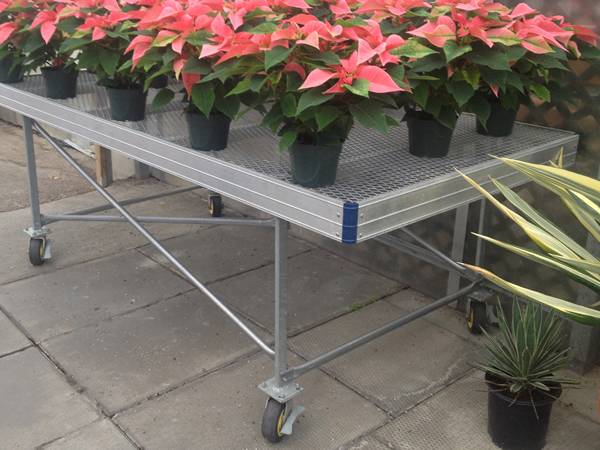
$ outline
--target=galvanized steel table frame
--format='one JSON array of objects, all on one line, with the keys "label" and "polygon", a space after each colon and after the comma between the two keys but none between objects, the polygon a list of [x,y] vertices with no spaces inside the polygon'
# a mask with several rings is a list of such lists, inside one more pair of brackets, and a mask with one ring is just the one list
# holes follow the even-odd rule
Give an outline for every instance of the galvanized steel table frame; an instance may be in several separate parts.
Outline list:
[{"label": "galvanized steel table frame", "polygon": [[[287,406],[303,389],[294,381],[303,374],[439,308],[482,288],[481,280],[458,263],[463,257],[469,207],[475,202],[480,202],[479,231],[483,231],[485,216],[485,203],[476,191],[468,187],[457,173],[448,173],[429,181],[379,195],[365,201],[344,201],[257,172],[186,148],[177,144],[44,98],[20,88],[0,84],[0,105],[19,113],[23,118],[32,218],[32,226],[26,230],[33,243],[43,242],[39,249],[41,261],[51,256],[47,225],[59,221],[74,221],[129,222],[198,289],[202,292],[274,361],[274,376],[259,386],[271,399]],[[447,295],[426,306],[295,367],[289,367],[287,357],[287,246],[289,222],[342,242],[355,243],[372,238],[450,272]],[[270,227],[274,229],[275,249],[275,327],[273,348],[256,334],[241,318],[203,284],[144,227],[143,223],[179,223]],[[193,183],[195,186],[123,201],[118,201],[81,168],[57,140],[42,127],[40,122],[82,137],[135,160],[163,170]],[[34,129],[108,202],[104,205],[70,213],[42,215],[40,208],[33,137]],[[273,215],[272,219],[203,218],[143,216],[134,217],[124,206],[196,189],[200,185]],[[407,229],[408,225],[454,208],[456,215],[451,255],[447,256]],[[512,157],[543,163],[552,158],[560,148],[564,148],[566,164],[574,162],[578,139],[576,135],[565,132],[548,144],[513,152]],[[464,170],[489,188],[487,176],[492,175],[512,187],[524,183],[524,179],[501,163],[490,158],[487,162]],[[298,406],[286,408],[282,434],[291,434],[294,421],[304,408]],[[482,259],[483,247],[480,239],[477,244],[476,263]],[[120,215],[94,214],[115,208]],[[460,288],[460,279],[466,279],[469,285]],[[403,230],[400,235],[385,234],[394,230]]]}]

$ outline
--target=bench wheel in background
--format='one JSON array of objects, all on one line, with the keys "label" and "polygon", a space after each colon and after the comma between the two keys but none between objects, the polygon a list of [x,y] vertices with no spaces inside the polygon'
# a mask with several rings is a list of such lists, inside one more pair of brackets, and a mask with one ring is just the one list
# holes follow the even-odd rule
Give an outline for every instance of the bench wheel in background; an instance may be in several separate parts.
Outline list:
[{"label": "bench wheel in background", "polygon": [[482,329],[486,327],[487,323],[487,319],[486,304],[482,302],[471,301],[469,304],[467,314],[467,327],[471,333],[477,335],[482,333]]},{"label": "bench wheel in background", "polygon": [[208,200],[209,212],[212,217],[222,217],[223,206],[222,197],[217,194],[210,194]]}]

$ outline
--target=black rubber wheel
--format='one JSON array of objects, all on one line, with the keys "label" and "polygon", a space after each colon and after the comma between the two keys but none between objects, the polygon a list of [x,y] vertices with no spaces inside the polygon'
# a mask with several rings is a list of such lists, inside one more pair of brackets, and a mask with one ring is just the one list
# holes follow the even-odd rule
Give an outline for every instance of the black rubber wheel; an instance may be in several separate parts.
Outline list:
[{"label": "black rubber wheel", "polygon": [[221,217],[222,215],[223,208],[223,204],[221,196],[212,194],[213,195],[209,195],[209,212],[212,218],[213,217]]},{"label": "black rubber wheel", "polygon": [[35,266],[39,266],[45,263],[44,256],[46,243],[45,239],[35,238],[31,238],[29,245],[29,259],[31,264]]},{"label": "black rubber wheel", "polygon": [[281,431],[287,416],[287,403],[281,403],[269,397],[264,412],[262,422],[262,436],[268,441],[272,443],[280,442],[284,436]]},{"label": "black rubber wheel", "polygon": [[486,307],[485,303],[479,302],[475,302],[471,301],[467,315],[467,327],[472,334],[477,335],[482,333],[482,329],[486,328],[487,322],[487,318]]}]

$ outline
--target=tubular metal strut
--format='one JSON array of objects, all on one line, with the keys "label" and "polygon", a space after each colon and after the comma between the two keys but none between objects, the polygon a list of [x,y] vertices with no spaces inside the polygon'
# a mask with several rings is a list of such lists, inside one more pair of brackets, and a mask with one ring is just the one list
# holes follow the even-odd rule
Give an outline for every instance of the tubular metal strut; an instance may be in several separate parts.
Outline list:
[{"label": "tubular metal strut", "polygon": [[264,351],[271,356],[274,356],[274,351],[221,301],[182,264],[147,231],[117,200],[84,171],[70,155],[38,124],[32,121],[33,126],[48,142],[67,162],[71,166],[106,199],[108,203],[114,207],[123,217],[123,218],[133,226],[165,257],[197,288],[202,292],[235,323],[244,332]]}]

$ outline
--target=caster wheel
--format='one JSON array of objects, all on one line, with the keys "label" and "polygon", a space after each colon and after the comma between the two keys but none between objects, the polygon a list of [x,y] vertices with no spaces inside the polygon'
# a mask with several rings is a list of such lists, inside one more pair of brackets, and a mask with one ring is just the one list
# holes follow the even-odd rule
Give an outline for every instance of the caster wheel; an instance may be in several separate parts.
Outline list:
[{"label": "caster wheel", "polygon": [[31,238],[29,245],[29,259],[31,264],[35,266],[39,266],[45,263],[44,257],[46,245],[46,240],[38,238]]},{"label": "caster wheel", "polygon": [[481,334],[483,329],[486,327],[487,321],[486,304],[481,302],[471,302],[469,308],[467,316],[467,326],[470,332],[475,335]]},{"label": "caster wheel", "polygon": [[222,199],[220,195],[216,195],[212,194],[214,195],[209,195],[209,212],[212,218],[213,217],[222,217],[223,205]]},{"label": "caster wheel", "polygon": [[268,441],[272,443],[280,442],[284,436],[281,431],[287,417],[288,403],[280,403],[269,397],[264,412],[262,422],[262,436]]}]

